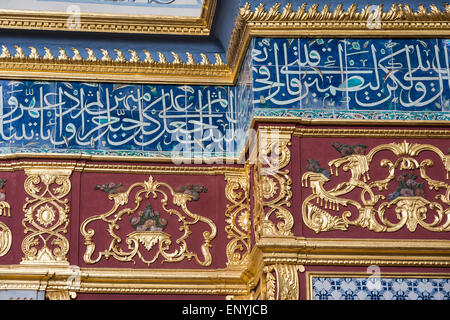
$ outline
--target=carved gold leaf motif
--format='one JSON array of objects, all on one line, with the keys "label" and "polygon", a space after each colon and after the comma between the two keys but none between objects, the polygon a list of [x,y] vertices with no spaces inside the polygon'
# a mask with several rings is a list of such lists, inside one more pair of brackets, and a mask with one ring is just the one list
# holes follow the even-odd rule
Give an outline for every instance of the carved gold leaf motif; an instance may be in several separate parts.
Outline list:
[{"label": "carved gold leaf motif", "polygon": [[[446,155],[438,148],[433,145],[409,143],[405,141],[401,143],[383,144],[372,149],[367,155],[353,154],[329,162],[331,175],[339,176],[339,168],[350,173],[348,181],[340,183],[329,191],[325,186],[329,180],[323,173],[308,172],[304,173],[302,179],[302,186],[311,188],[312,193],[303,201],[302,210],[303,221],[306,225],[317,233],[325,231],[338,230],[347,230],[349,224],[377,232],[394,232],[406,227],[411,232],[416,231],[418,225],[429,231],[436,232],[450,232],[450,185],[444,181],[435,180],[429,177],[426,169],[434,166],[432,159],[425,159],[419,162],[417,158],[423,151],[432,152],[440,159],[448,177],[450,169],[449,162],[450,155]],[[371,165],[375,155],[383,151],[388,151],[398,158],[394,161],[385,158],[380,161],[381,168],[387,168],[387,176],[383,179],[370,182]],[[389,200],[385,195],[377,193],[387,189],[393,183],[396,176],[399,183],[403,182],[405,187],[399,192],[395,192],[389,195]],[[425,198],[424,191],[425,182],[429,189],[437,192],[434,198]],[[398,221],[393,222],[386,212],[393,207]],[[418,170],[420,177],[424,182],[418,183],[415,175],[403,173]],[[360,200],[344,197],[352,192],[360,193]],[[351,208],[355,208],[359,215],[354,219],[350,219],[352,215]],[[333,212],[342,212],[340,216],[331,214]]]},{"label": "carved gold leaf motif", "polygon": [[25,172],[27,176],[24,185],[25,190],[29,197],[27,197],[23,209],[25,216],[22,222],[26,236],[22,243],[22,249],[24,256],[21,264],[43,264],[68,265],[67,256],[69,249],[69,242],[63,234],[67,232],[69,221],[68,215],[70,210],[67,197],[71,189],[71,184],[70,180],[71,170],[57,169],[26,169]]},{"label": "carved gold leaf motif", "polygon": [[[276,264],[264,267],[263,272],[265,278],[263,292],[263,299],[268,300],[299,300],[300,289],[299,282],[298,272],[304,272],[305,270],[304,265]],[[275,277],[273,274],[275,271]]]},{"label": "carved gold leaf motif", "polygon": [[[212,257],[210,252],[211,242],[216,236],[216,226],[210,219],[191,212],[186,205],[192,200],[192,196],[184,193],[176,193],[170,185],[154,180],[151,175],[148,181],[134,184],[125,192],[109,194],[109,199],[114,201],[113,208],[104,214],[92,216],[84,221],[80,227],[81,233],[85,240],[86,250],[84,254],[84,261],[90,265],[99,262],[104,256],[107,260],[111,257],[123,262],[135,262],[135,256],[150,267],[160,256],[166,262],[174,263],[187,259],[195,259],[200,265],[209,266],[212,262]],[[155,231],[140,231],[132,232],[122,239],[116,232],[121,229],[119,222],[127,215],[132,215],[140,209],[144,198],[148,199],[151,195],[156,201],[159,197],[163,209],[166,214],[176,216],[181,225],[178,229],[183,233],[176,241],[172,240],[173,235],[165,232]],[[89,225],[96,221],[105,222],[107,226],[106,230],[111,237],[111,241],[107,250],[98,253],[97,258],[93,257],[96,247],[94,239],[95,233],[94,229],[87,229]],[[191,226],[204,222],[210,229],[202,233],[203,241],[201,248],[202,257],[188,248],[187,239],[192,235]],[[142,254],[141,245],[145,250],[154,252],[151,259],[146,258],[147,254]],[[122,208],[129,203],[133,193],[135,206],[131,208]],[[119,246],[120,242],[128,245],[128,251]],[[180,208],[181,211],[169,208],[170,203]],[[177,244],[177,248],[172,248],[173,244]]]},{"label": "carved gold leaf motif", "polygon": [[[290,200],[292,197],[291,185],[292,181],[289,175],[289,170],[284,168],[290,163],[290,151],[288,146],[290,145],[291,134],[277,131],[273,132],[268,132],[260,131],[260,145],[258,150],[259,154],[254,177],[255,181],[254,192],[255,196],[254,223],[255,235],[257,239],[262,236],[290,236],[294,221],[292,215],[288,209],[291,205]],[[275,226],[273,220],[279,220]]]},{"label": "carved gold leaf motif", "polygon": [[225,178],[227,182],[225,193],[228,200],[231,204],[227,204],[227,209],[225,214],[227,225],[224,229],[227,233],[229,241],[226,250],[228,260],[227,265],[245,265],[249,262],[250,244],[250,207],[249,188],[248,173],[247,170],[241,174],[225,174]]}]

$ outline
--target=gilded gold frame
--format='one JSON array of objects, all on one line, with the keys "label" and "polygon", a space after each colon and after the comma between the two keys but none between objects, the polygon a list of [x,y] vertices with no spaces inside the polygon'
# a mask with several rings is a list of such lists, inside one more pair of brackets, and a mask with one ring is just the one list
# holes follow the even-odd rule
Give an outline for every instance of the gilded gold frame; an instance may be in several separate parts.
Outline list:
[{"label": "gilded gold frame", "polygon": [[175,17],[171,16],[137,15],[117,14],[95,13],[84,12],[80,13],[80,24],[79,28],[68,28],[68,22],[71,14],[63,12],[20,10],[8,10],[4,9],[0,10],[0,28],[11,29],[63,31],[105,32],[161,34],[204,35],[209,35],[217,0],[204,0],[201,11],[200,17]]}]

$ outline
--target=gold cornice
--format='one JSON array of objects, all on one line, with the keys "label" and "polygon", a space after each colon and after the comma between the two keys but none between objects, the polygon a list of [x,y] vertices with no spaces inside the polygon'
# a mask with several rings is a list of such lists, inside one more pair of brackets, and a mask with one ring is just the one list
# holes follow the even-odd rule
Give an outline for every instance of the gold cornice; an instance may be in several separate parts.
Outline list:
[{"label": "gold cornice", "polygon": [[246,283],[242,277],[242,268],[235,268],[204,270],[190,269],[153,269],[149,270],[131,269],[89,268],[80,268],[76,266],[59,267],[47,266],[33,266],[11,265],[9,266],[0,266],[0,289],[7,290],[25,290],[66,291],[72,293],[100,293],[123,294],[178,294],[243,295],[247,293]]},{"label": "gold cornice", "polygon": [[[303,238],[298,238],[263,237],[255,246],[259,250],[265,265],[279,263],[283,263],[307,265],[366,266],[375,264],[381,266],[403,266],[426,267],[450,267],[450,241],[444,240],[417,239],[413,240],[399,239],[357,239],[341,238],[337,239]],[[258,255],[254,252],[252,257]]]},{"label": "gold cornice", "polygon": [[56,162],[34,161],[15,161],[8,163],[0,163],[0,171],[5,171],[9,172],[18,171],[48,171],[55,172],[59,170],[79,172],[96,173],[109,173],[148,174],[203,175],[216,175],[237,174],[241,175],[245,173],[247,169],[240,167],[218,166],[199,166],[195,167],[191,166],[181,166],[177,165],[169,166],[151,166],[141,165],[105,164],[82,162]]},{"label": "gold cornice", "polygon": [[[152,157],[130,156],[107,156],[83,154],[74,154],[52,153],[15,153],[13,154],[0,154],[0,160],[34,159],[70,160],[96,161],[107,162],[128,162],[151,163],[166,163],[175,165],[174,160],[170,157]],[[223,157],[219,158],[210,158],[202,159],[177,157],[175,162],[187,165],[200,165],[210,163],[230,165],[244,163],[235,158],[227,158]]]},{"label": "gold cornice", "polygon": [[71,13],[51,11],[8,10],[4,9],[0,10],[0,28],[9,29],[41,30],[58,31],[106,32],[125,33],[158,34],[190,35],[198,35],[205,36],[210,35],[212,20],[215,10],[217,0],[204,0],[201,11],[200,17],[165,16],[147,15],[114,14],[98,13],[80,13],[80,22],[79,27],[67,25],[71,17]]},{"label": "gold cornice", "polygon": [[[157,84],[161,83],[182,84],[218,84],[225,85],[230,84],[231,72],[230,68],[224,63],[220,54],[216,53],[214,62],[210,62],[205,54],[201,54],[201,61],[195,61],[191,53],[186,52],[187,62],[183,62],[178,53],[172,52],[170,59],[160,52],[152,53],[158,57],[154,59],[151,52],[145,50],[141,52],[131,49],[126,50],[130,54],[127,59],[121,50],[116,49],[111,53],[104,49],[100,49],[100,55],[89,48],[84,49],[72,48],[72,53],[60,48],[58,52],[53,52],[45,47],[45,54],[41,56],[35,47],[29,47],[30,51],[28,55],[24,53],[25,48],[16,45],[14,51],[3,45],[0,57],[0,77],[6,77],[12,79],[28,79],[100,82],[143,83]],[[79,52],[86,51],[89,55],[84,59]],[[139,54],[146,57],[140,59]]]}]

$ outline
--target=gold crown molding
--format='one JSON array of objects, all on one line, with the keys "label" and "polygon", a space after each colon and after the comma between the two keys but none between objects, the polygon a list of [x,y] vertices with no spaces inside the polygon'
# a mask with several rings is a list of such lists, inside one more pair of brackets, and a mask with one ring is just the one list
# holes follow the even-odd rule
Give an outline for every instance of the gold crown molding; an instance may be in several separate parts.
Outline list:
[{"label": "gold crown molding", "polygon": [[[292,132],[292,136],[297,137],[321,137],[325,138],[330,137],[342,137],[365,138],[371,138],[375,137],[380,138],[421,138],[448,139],[450,136],[450,129],[389,129],[345,128],[301,128],[281,126],[267,126],[259,126],[258,129],[270,130],[282,132]],[[410,127],[417,127],[413,123]],[[371,124],[366,124],[366,126],[371,126]],[[339,124],[338,121],[333,124]],[[342,126],[346,124],[341,122]]]},{"label": "gold crown molding", "polygon": [[12,172],[33,169],[46,169],[50,165],[57,170],[71,170],[75,172],[100,173],[154,174],[162,174],[167,175],[171,174],[180,175],[207,175],[211,176],[216,175],[236,174],[239,175],[245,173],[245,168],[240,167],[212,166],[211,167],[201,166],[195,167],[171,165],[173,166],[156,166],[134,165],[110,164],[109,163],[103,164],[83,162],[66,162],[24,161],[16,161],[8,163],[0,163],[0,171]]},{"label": "gold crown molding", "polygon": [[[233,71],[233,76],[235,81],[252,37],[303,37],[310,36],[333,37],[378,37],[383,36],[396,37],[444,37],[450,35],[450,5],[446,3],[444,11],[435,5],[424,6],[420,4],[415,12],[408,4],[395,4],[385,12],[382,4],[377,6],[377,10],[372,6],[359,7],[355,4],[349,6],[345,11],[340,3],[335,7],[334,11],[330,11],[330,4],[323,5],[319,12],[319,4],[313,4],[309,6],[305,3],[299,5],[297,11],[293,11],[293,4],[289,3],[283,7],[278,3],[267,10],[262,3],[252,10],[251,5],[247,2],[239,11],[229,43],[226,55],[227,62]],[[374,27],[370,24],[376,16],[378,24]]]},{"label": "gold crown molding", "polygon": [[252,118],[252,121],[250,127],[255,128],[256,124],[263,123],[273,123],[294,124],[306,126],[330,125],[331,126],[359,126],[390,127],[392,126],[399,127],[450,127],[450,122],[443,120],[381,120],[383,121],[367,119],[362,120],[356,119],[310,119],[298,117],[270,116],[257,116]]},{"label": "gold crown molding", "polygon": [[[168,60],[163,53],[157,51],[158,58],[154,59],[149,51],[138,52],[132,49],[128,50],[129,55],[127,59],[121,50],[115,48],[113,54],[104,49],[100,49],[100,54],[89,48],[84,49],[72,48],[72,52],[68,53],[60,47],[57,54],[44,46],[44,55],[40,56],[36,47],[29,47],[29,54],[24,54],[24,48],[14,45],[15,53],[11,54],[11,50],[3,44],[0,56],[0,76],[11,78],[75,81],[128,82],[133,83],[161,83],[198,84],[202,83],[213,84],[229,84],[231,69],[224,63],[220,54],[214,54],[215,62],[210,62],[206,54],[201,53],[201,61],[196,61],[191,53],[186,52],[187,62],[183,61],[178,53],[172,52],[172,58]],[[84,50],[88,53],[84,59],[80,52]],[[139,54],[145,54],[145,59],[140,59]]]},{"label": "gold crown molding", "polygon": [[401,273],[385,272],[375,275],[369,272],[364,273],[360,272],[332,272],[310,271],[305,272],[306,282],[306,299],[311,300],[314,298],[312,293],[313,283],[313,278],[323,277],[330,278],[362,278],[389,279],[403,279],[407,278],[432,279],[449,279],[450,275],[447,273],[421,273],[405,272]]},{"label": "gold crown molding", "polygon": [[367,239],[331,238],[327,239],[303,238],[262,237],[255,246],[252,253],[252,261],[263,261],[263,265],[278,264],[321,265],[352,266],[367,266],[371,265],[390,266],[433,267],[450,267],[450,240],[431,240],[381,239]]},{"label": "gold crown molding", "polygon": [[200,270],[192,269],[160,269],[144,270],[140,269],[80,268],[76,266],[56,267],[44,266],[9,265],[11,266],[0,266],[0,290],[32,290],[47,291],[49,299],[74,298],[77,293],[83,293],[98,294],[102,293],[111,294],[172,294],[243,295],[247,293],[246,284],[242,278],[242,269],[233,268]]},{"label": "gold crown molding", "polygon": [[78,18],[80,23],[74,23],[73,13],[50,11],[10,10],[4,9],[0,10],[0,28],[9,29],[41,30],[58,31],[106,32],[125,33],[156,34],[187,35],[195,35],[206,36],[210,34],[212,24],[212,20],[215,10],[217,0],[204,0],[201,11],[200,17],[165,16],[145,15],[112,14],[92,13],[87,13],[81,12]]},{"label": "gold crown molding", "polygon": [[[153,157],[131,156],[104,156],[84,154],[75,154],[53,153],[11,153],[9,154],[0,154],[0,160],[30,159],[47,159],[70,160],[100,161],[105,162],[129,162],[152,163],[168,163],[175,164],[173,157]],[[228,165],[244,163],[236,158],[217,157],[211,158],[190,158],[176,157],[176,164],[196,165],[201,164],[221,164]]]}]

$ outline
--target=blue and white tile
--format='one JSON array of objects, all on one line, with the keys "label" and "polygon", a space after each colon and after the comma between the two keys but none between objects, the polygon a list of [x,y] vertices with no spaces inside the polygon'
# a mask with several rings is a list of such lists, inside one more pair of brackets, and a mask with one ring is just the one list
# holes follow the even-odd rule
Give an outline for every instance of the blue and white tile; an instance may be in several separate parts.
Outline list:
[{"label": "blue and white tile", "polygon": [[275,38],[259,38],[255,40],[254,46],[252,49],[252,56],[253,66],[259,66],[263,65],[270,66],[292,68],[299,67],[299,62],[298,58],[299,54],[299,39]]},{"label": "blue and white tile", "polygon": [[450,283],[449,279],[403,278],[340,278],[313,278],[313,299],[316,300],[450,300]]},{"label": "blue and white tile", "polygon": [[302,92],[302,85],[300,79],[300,70],[292,70],[288,72],[283,72],[278,68],[266,66],[260,66],[258,69],[253,71],[253,99],[254,107],[259,108],[271,108],[275,107],[286,108],[300,108],[300,99]]}]

